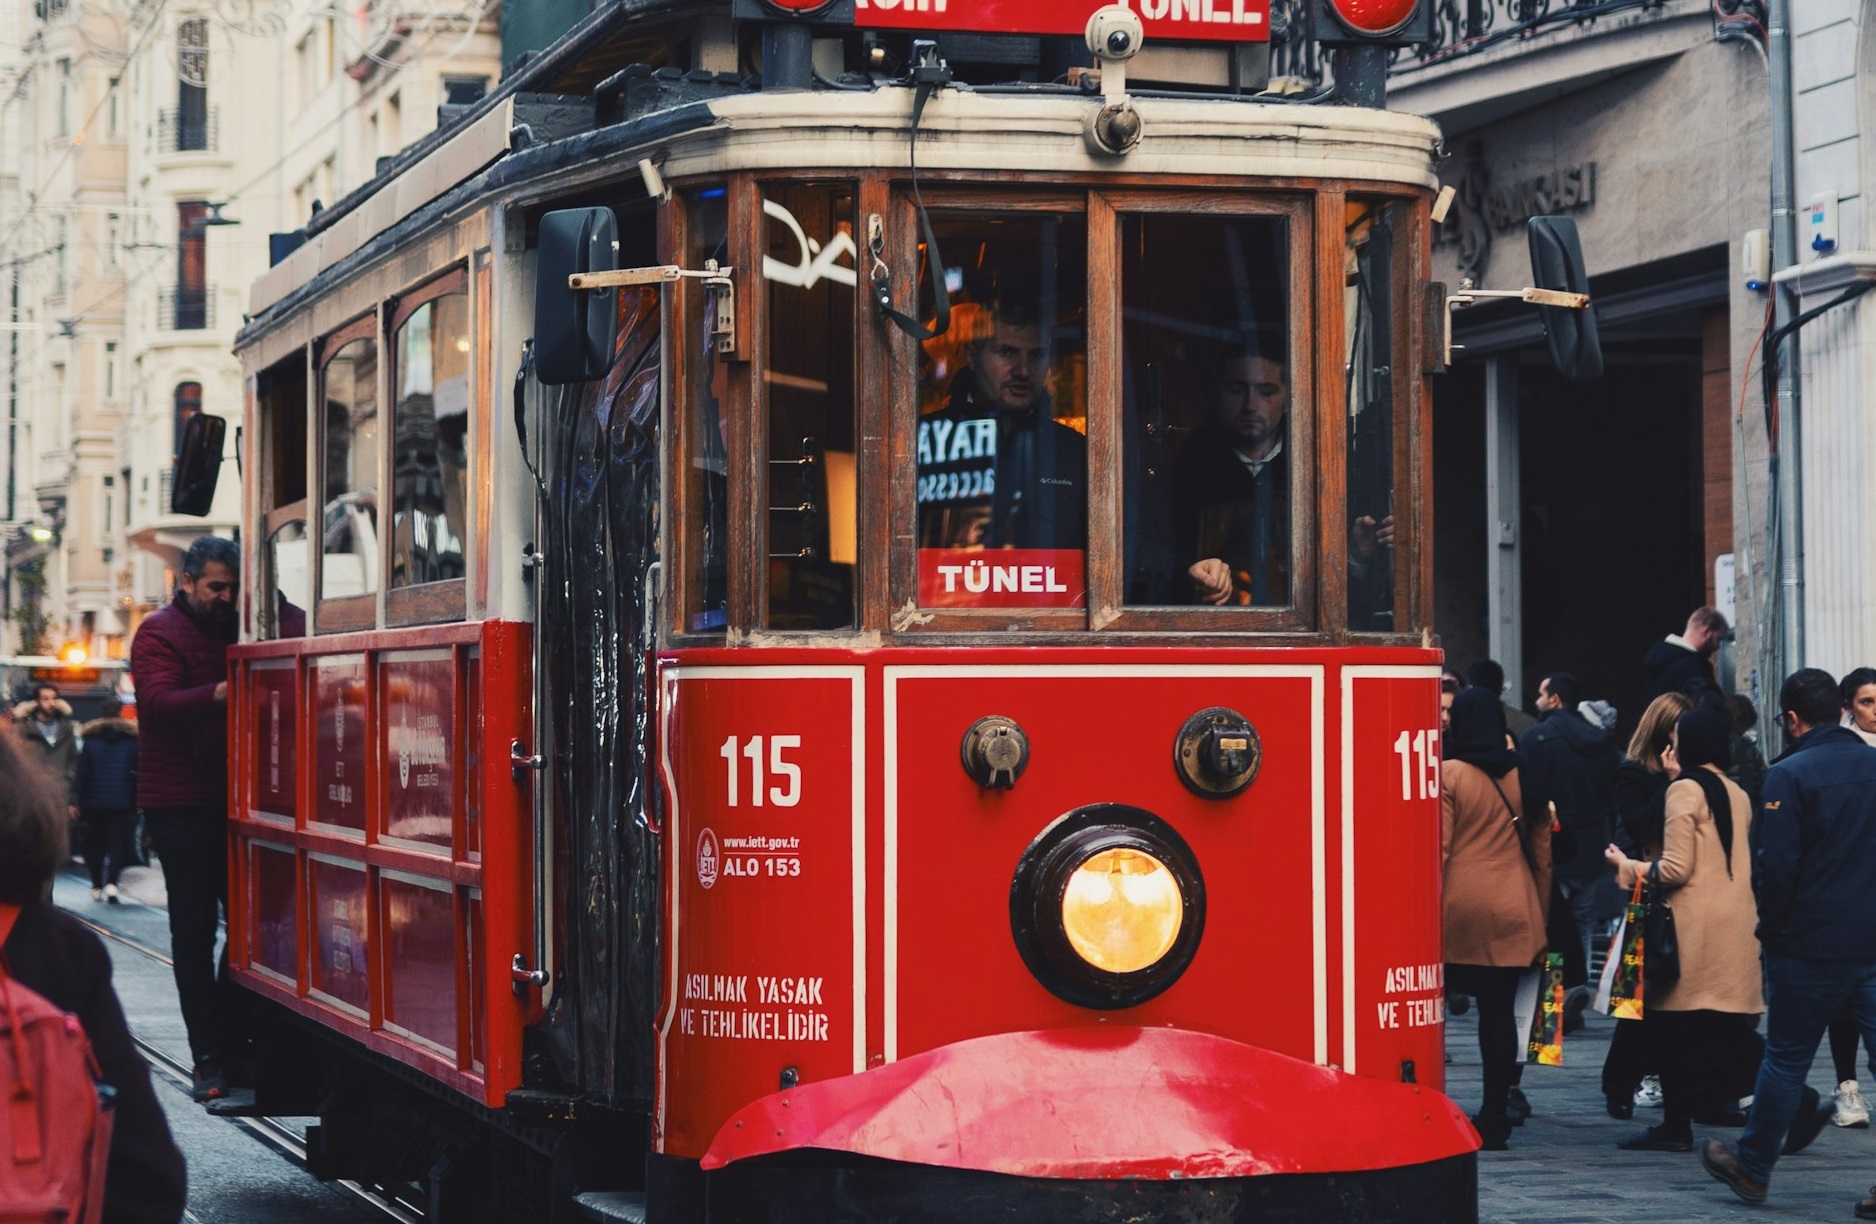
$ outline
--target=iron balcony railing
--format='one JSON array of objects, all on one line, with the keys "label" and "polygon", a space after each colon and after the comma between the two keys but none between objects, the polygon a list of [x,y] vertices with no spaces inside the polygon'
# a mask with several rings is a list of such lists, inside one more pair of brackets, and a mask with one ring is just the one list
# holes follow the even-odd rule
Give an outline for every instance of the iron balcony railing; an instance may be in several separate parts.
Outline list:
[{"label": "iron balcony railing", "polygon": [[[1588,26],[1600,18],[1627,11],[1661,8],[1666,0],[1433,0],[1431,40],[1421,47],[1394,52],[1389,72],[1400,73],[1483,51],[1564,25]],[[1313,0],[1272,0],[1272,77],[1297,84],[1322,85],[1328,77],[1328,58],[1318,47],[1311,24]],[[1715,17],[1718,21],[1755,19],[1763,21],[1763,5],[1757,0],[1717,0]]]},{"label": "iron balcony railing", "polygon": [[158,153],[199,152],[219,152],[219,107],[209,106],[201,108],[170,108],[159,112],[158,135]]},{"label": "iron balcony railing", "polygon": [[215,322],[215,286],[194,286],[172,285],[159,289],[158,312],[158,329],[163,330],[201,330],[213,327]]}]

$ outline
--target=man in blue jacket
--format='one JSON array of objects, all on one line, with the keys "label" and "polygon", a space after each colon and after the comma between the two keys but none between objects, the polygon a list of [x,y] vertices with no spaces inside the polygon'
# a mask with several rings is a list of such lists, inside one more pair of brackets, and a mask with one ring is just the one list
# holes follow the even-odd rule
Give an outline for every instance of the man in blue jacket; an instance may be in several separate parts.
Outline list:
[{"label": "man in blue jacket", "polygon": [[[1831,675],[1809,667],[1791,674],[1780,691],[1781,718],[1791,745],[1767,770],[1754,867],[1766,979],[1766,1042],[1751,1115],[1735,1150],[1709,1140],[1701,1153],[1706,1170],[1750,1204],[1763,1202],[1777,1156],[1799,1150],[1816,1136],[1830,1116],[1805,1080],[1830,1017],[1848,1001],[1869,1044],[1876,1049],[1876,752],[1838,722],[1841,702]],[[1876,1219],[1875,1193],[1856,1206],[1857,1218]]]}]

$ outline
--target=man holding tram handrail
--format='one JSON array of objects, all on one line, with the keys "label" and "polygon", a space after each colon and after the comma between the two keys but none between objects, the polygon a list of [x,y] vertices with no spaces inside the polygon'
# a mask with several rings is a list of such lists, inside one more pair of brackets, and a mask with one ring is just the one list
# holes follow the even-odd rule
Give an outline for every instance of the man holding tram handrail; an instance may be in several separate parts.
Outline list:
[{"label": "man holding tram handrail", "polygon": [[[1290,464],[1286,449],[1290,391],[1284,342],[1280,336],[1260,334],[1253,343],[1237,342],[1224,346],[1211,379],[1214,395],[1214,418],[1184,448],[1174,484],[1175,512],[1185,555],[1199,558],[1186,569],[1192,599],[1209,606],[1282,606],[1292,602]],[[1393,549],[1394,523],[1391,513],[1378,521],[1372,515],[1357,516],[1350,525],[1349,576],[1352,606],[1363,608],[1391,604],[1391,594],[1382,588],[1382,551]]]},{"label": "man holding tram handrail", "polygon": [[226,1094],[222,1061],[226,1034],[226,950],[218,973],[215,950],[220,914],[227,904],[226,740],[227,714],[226,651],[236,638],[240,553],[234,541],[206,535],[194,541],[184,555],[178,589],[172,602],[143,621],[131,645],[131,668],[137,684],[142,744],[136,794],[163,869],[167,890],[174,974],[194,1064],[194,1096],[203,1102]]},{"label": "man holding tram handrail", "polygon": [[970,364],[953,381],[947,406],[919,420],[917,440],[919,532],[920,546],[1080,550],[1086,548],[1086,438],[1056,420],[1047,388],[1050,362],[1043,318],[1035,298],[1005,293],[989,304],[982,334],[969,345]]}]

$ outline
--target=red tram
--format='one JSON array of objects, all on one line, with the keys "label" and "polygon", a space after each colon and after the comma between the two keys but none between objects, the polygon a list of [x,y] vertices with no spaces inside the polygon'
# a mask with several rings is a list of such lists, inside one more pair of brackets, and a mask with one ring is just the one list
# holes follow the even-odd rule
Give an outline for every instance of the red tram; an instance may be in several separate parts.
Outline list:
[{"label": "red tram", "polygon": [[1473,1220],[1477,1136],[1441,1090],[1437,650],[1430,647],[1431,549],[1428,271],[1436,129],[1381,110],[1264,100],[1269,10],[1263,0],[1070,3],[620,0],[576,27],[464,120],[418,145],[329,211],[258,285],[238,349],[247,373],[244,629],[232,658],[230,958],[259,1042],[258,1112],[319,1115],[310,1157],[322,1175],[425,1185],[435,1219],[779,1220],[1018,1218]]}]

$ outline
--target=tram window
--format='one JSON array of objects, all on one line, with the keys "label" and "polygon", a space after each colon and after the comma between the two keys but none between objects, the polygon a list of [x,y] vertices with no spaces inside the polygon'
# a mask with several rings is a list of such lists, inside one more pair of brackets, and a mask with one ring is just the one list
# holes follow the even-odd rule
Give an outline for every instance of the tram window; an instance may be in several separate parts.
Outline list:
[{"label": "tram window", "polygon": [[448,279],[454,289],[419,304],[400,320],[392,340],[395,368],[393,415],[393,507],[390,584],[393,588],[463,578],[465,506],[471,351],[467,280],[459,273]]},{"label": "tram window", "polygon": [[[684,465],[681,490],[681,629],[697,633],[723,633],[727,627],[728,587],[728,451],[723,404],[727,397],[727,373],[706,320],[715,315],[714,291],[701,288],[686,294],[687,307],[680,334],[684,338],[686,405],[682,430]],[[686,267],[701,268],[707,258],[727,265],[727,192],[721,187],[698,191],[687,214]]]},{"label": "tram window", "polygon": [[279,508],[306,498],[306,361],[303,349],[261,372],[256,383],[256,400],[261,414],[262,434],[265,459],[261,466],[268,482],[262,504],[267,508]]},{"label": "tram window", "polygon": [[1121,219],[1123,598],[1131,605],[1192,605],[1232,608],[1289,606],[1294,599],[1292,471],[1297,452],[1292,435],[1292,305],[1296,296],[1289,269],[1289,224],[1282,216],[1127,214]]},{"label": "tram window", "polygon": [[768,297],[764,397],[767,415],[768,626],[780,629],[841,629],[856,624],[856,469],[854,371],[857,252],[854,243],[854,198],[851,186],[779,185],[765,189],[763,277]]},{"label": "tram window", "polygon": [[322,367],[321,400],[323,407],[323,468],[321,600],[372,594],[378,586],[378,538],[377,533],[379,436],[377,406],[377,343],[369,335],[345,343]]},{"label": "tram window", "polygon": [[[916,436],[919,603],[928,607],[1086,607],[1087,492],[1086,223],[1080,215],[934,212],[932,219],[951,302],[950,329],[923,345]],[[921,280],[921,312],[928,325],[935,317],[933,286]]]},{"label": "tram window", "polygon": [[266,612],[261,625],[263,639],[304,637],[306,626],[305,608],[309,607],[310,587],[308,546],[304,518],[292,518],[276,527],[269,533],[263,562],[266,568],[264,596],[271,600],[271,610]]},{"label": "tram window", "polygon": [[1393,273],[1396,237],[1409,233],[1402,204],[1350,199],[1345,219],[1346,429],[1349,547],[1348,626],[1354,632],[1391,632],[1396,626],[1395,504],[1396,434],[1394,282]]}]

